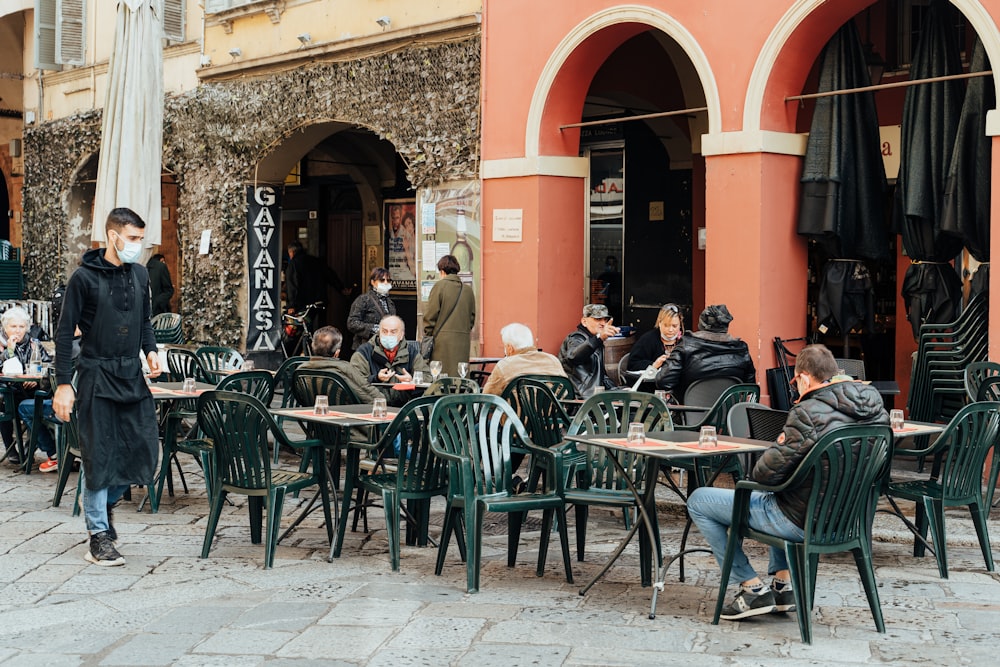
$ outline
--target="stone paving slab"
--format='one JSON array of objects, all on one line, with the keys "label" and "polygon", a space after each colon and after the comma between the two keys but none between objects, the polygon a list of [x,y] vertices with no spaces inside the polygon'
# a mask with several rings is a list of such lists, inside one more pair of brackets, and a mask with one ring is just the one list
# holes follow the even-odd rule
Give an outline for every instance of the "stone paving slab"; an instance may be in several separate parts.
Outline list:
[{"label": "stone paving slab", "polygon": [[[307,667],[313,665],[467,665],[481,667],[520,665],[740,665],[981,664],[995,658],[996,627],[1000,627],[1000,576],[986,571],[967,511],[948,511],[950,577],[940,580],[933,557],[912,558],[912,539],[895,517],[878,515],[875,527],[874,561],[887,634],[877,633],[851,556],[838,555],[821,560],[813,617],[814,644],[802,645],[794,615],[767,616],[714,626],[710,622],[718,587],[718,570],[710,554],[689,554],[685,582],[678,581],[676,564],[669,572],[655,620],[648,619],[651,590],[639,586],[638,554],[634,544],[585,597],[577,591],[596,572],[623,535],[620,513],[591,510],[586,562],[571,561],[576,584],[567,584],[554,534],[544,577],[534,576],[538,542],[537,521],[526,524],[515,568],[506,568],[504,522],[494,519],[485,541],[480,594],[465,593],[466,570],[453,543],[440,578],[433,573],[437,549],[403,546],[400,572],[390,571],[382,510],[369,512],[369,534],[348,532],[342,557],[330,564],[321,513],[314,513],[278,547],[274,569],[263,570],[263,545],[250,545],[245,500],[226,507],[208,559],[200,559],[207,505],[200,477],[188,475],[190,493],[165,497],[159,514],[135,511],[144,494],[140,488],[115,511],[126,566],[100,569],[83,561],[86,545],[83,519],[72,515],[68,501],[51,508],[53,475],[20,475],[0,465],[0,665],[149,665]],[[665,553],[679,548],[682,508],[665,492],[659,502]],[[308,500],[288,500],[282,522],[287,525]],[[753,563],[766,563],[765,548],[747,544]],[[1000,536],[996,513],[990,523],[994,545]],[[432,507],[433,525],[440,526],[441,503]]]}]

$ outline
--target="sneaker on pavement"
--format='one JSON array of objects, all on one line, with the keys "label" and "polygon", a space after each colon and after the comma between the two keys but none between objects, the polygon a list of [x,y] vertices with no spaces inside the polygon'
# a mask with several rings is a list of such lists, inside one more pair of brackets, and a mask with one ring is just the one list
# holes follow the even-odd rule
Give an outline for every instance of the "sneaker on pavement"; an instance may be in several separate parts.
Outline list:
[{"label": "sneaker on pavement", "polygon": [[12,446],[7,447],[7,462],[14,466],[20,466],[21,462],[20,455],[15,445],[10,445]]},{"label": "sneaker on pavement", "polygon": [[731,604],[723,608],[720,618],[727,620],[737,620],[753,616],[768,614],[775,610],[775,597],[772,590],[768,589],[759,593],[741,589]]},{"label": "sneaker on pavement", "polygon": [[116,549],[108,531],[104,531],[90,536],[90,547],[88,551],[85,555],[85,559],[89,562],[97,565],[107,567],[125,565],[125,560]]},{"label": "sneaker on pavement", "polygon": [[774,613],[781,613],[792,612],[796,609],[794,593],[792,588],[789,587],[779,591],[773,589],[775,601]]},{"label": "sneaker on pavement", "polygon": [[46,461],[42,462],[39,466],[39,470],[42,472],[56,472],[58,469],[58,460],[56,456],[50,456]]}]

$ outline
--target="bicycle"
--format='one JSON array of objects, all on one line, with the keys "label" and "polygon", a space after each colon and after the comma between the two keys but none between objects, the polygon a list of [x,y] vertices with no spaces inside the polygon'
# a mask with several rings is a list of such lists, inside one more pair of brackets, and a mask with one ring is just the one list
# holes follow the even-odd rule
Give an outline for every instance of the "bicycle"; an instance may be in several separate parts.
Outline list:
[{"label": "bicycle", "polygon": [[[300,313],[292,314],[287,313],[283,314],[282,350],[286,358],[298,356],[312,356],[312,333],[309,322],[313,314],[324,307],[324,302],[317,302],[305,306]],[[289,345],[294,342],[292,353],[288,351]]]}]

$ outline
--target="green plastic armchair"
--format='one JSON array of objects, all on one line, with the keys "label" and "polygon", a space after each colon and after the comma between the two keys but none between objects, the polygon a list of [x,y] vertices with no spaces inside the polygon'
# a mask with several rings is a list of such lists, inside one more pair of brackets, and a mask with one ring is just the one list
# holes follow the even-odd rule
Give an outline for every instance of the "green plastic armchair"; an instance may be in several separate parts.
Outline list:
[{"label": "green plastic armchair", "polygon": [[221,346],[203,346],[197,349],[195,353],[200,361],[207,380],[213,384],[219,382],[223,375],[220,371],[239,369],[243,363],[243,357],[238,351],[232,348]]},{"label": "green plastic armchair", "polygon": [[440,397],[431,411],[429,431],[433,453],[449,463],[449,489],[444,523],[435,572],[441,575],[451,535],[455,533],[461,554],[463,523],[468,537],[466,548],[467,588],[470,593],[479,591],[483,516],[486,511],[508,513],[508,568],[515,565],[522,523],[527,511],[543,510],[536,575],[543,576],[553,518],[559,517],[557,521],[567,582],[573,582],[561,478],[557,474],[549,477],[550,488],[540,492],[516,494],[512,488],[510,454],[512,444],[516,443],[530,450],[533,455],[551,457],[553,470],[560,465],[561,452],[538,447],[531,442],[521,422],[508,403],[497,396],[480,394],[462,394]]},{"label": "green plastic armchair", "polygon": [[[514,389],[513,400],[509,400],[521,419],[532,442],[536,445],[548,448],[555,448],[562,452],[563,470],[563,484],[568,487],[579,469],[585,465],[586,457],[585,452],[579,451],[575,444],[564,441],[564,434],[568,431],[571,420],[546,381],[523,376],[508,386]],[[536,457],[531,460],[531,465],[527,486],[528,491],[535,491],[542,475],[547,474],[549,459],[545,457]]]},{"label": "green plastic armchair", "polygon": [[[431,410],[438,399],[434,397],[422,397],[410,401],[403,407],[372,447],[391,457],[396,456],[395,447],[398,441],[398,459],[393,469],[382,466],[370,474],[360,474],[356,481],[367,493],[380,494],[384,508],[392,571],[398,571],[400,564],[400,516],[403,509],[402,502],[407,501],[418,515],[413,518],[419,531],[426,532],[429,521],[430,499],[436,496],[445,496],[448,490],[447,463],[431,451],[428,427]],[[345,479],[344,499],[333,556],[339,557],[346,529],[351,482]],[[352,442],[348,455],[352,456],[358,444]]]},{"label": "green plastic armchair", "polygon": [[434,381],[428,386],[423,395],[426,396],[438,396],[451,394],[476,393],[480,392],[480,387],[476,381],[467,378],[453,377],[442,377]]},{"label": "green plastic armchair", "polygon": [[270,406],[274,393],[274,376],[266,370],[254,370],[252,371],[243,371],[224,377],[217,386],[217,390],[234,391],[254,396],[266,406]]},{"label": "green plastic armchair", "polygon": [[[613,452],[598,446],[587,446],[585,450],[585,463],[577,472],[575,486],[568,488],[564,495],[566,502],[576,507],[577,556],[579,561],[584,561],[589,506],[620,507],[625,514],[627,528],[630,522],[629,512],[636,508],[636,499],[623,476],[624,471],[641,496],[644,490],[646,457],[629,452]],[[567,433],[574,435],[583,434],[600,435],[625,433],[629,423],[642,423],[646,432],[659,431],[670,431],[674,428],[668,407],[662,400],[651,394],[626,391],[604,391],[596,394],[587,399],[574,417]],[[644,585],[649,585],[650,563],[642,562],[641,567]],[[640,540],[647,539],[645,531],[640,531]],[[618,465],[610,458],[616,457]]]},{"label": "green plastic armchair", "polygon": [[[801,639],[808,644],[812,642],[811,614],[814,604],[819,555],[852,551],[877,629],[883,634],[885,630],[871,558],[871,525],[883,477],[887,475],[890,465],[893,437],[889,426],[850,425],[832,430],[823,435],[808,452],[788,479],[780,486],[769,486],[746,480],[737,482],[730,529],[720,577],[720,587],[712,623],[718,625],[729,581],[734,555],[744,539],[749,538],[784,550],[789,564]],[[800,486],[809,480],[813,481],[805,516],[804,542],[793,542],[755,530],[749,526],[749,495],[755,491],[777,493]]]},{"label": "green plastic armchair", "polygon": [[[294,370],[292,382],[293,395],[300,406],[311,406],[315,404],[316,397],[322,395],[328,396],[330,406],[361,404],[360,400],[343,377],[337,371],[304,369],[300,367]],[[344,426],[320,424],[304,421],[302,424],[308,438],[319,439],[325,442],[330,452],[329,465],[332,483],[338,490],[340,485],[341,450],[347,443],[350,429]],[[305,470],[309,462],[304,459],[299,470]]]},{"label": "green plastic armchair", "polygon": [[[987,453],[993,448],[994,462],[998,454],[997,445],[1000,428],[1000,402],[977,402],[965,406],[951,420],[943,432],[930,447],[917,450],[897,449],[897,453],[930,458],[934,461],[933,469],[928,479],[888,483],[886,493],[897,515],[904,518],[893,498],[901,498],[914,501],[916,506],[915,526],[904,520],[920,536],[914,540],[913,556],[923,556],[929,527],[940,577],[948,579],[947,543],[945,529],[945,507],[968,506],[988,571],[995,571],[989,539],[987,520],[990,509],[991,492],[983,492],[982,481]],[[997,482],[997,466],[993,464],[987,483],[988,490],[994,488]]]},{"label": "green plastic armchair", "polygon": [[[296,442],[288,441],[263,404],[253,396],[229,391],[209,391],[198,398],[198,419],[200,428],[211,442],[212,470],[213,479],[209,513],[201,556],[208,558],[223,505],[229,493],[248,495],[251,527],[251,542],[260,543],[263,511],[267,511],[267,522],[263,538],[265,546],[265,568],[272,568],[279,533],[282,508],[285,495],[318,484],[329,543],[333,542],[333,522],[326,476],[323,464],[323,443],[313,439]],[[304,458],[313,459],[312,472],[291,471],[272,468],[268,442],[269,436],[281,443],[302,450]]]}]

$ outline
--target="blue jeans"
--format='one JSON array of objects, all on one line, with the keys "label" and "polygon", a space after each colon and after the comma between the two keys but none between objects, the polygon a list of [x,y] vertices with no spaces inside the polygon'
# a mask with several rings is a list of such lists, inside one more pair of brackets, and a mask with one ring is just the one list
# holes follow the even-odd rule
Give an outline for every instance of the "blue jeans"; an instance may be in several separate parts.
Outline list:
[{"label": "blue jeans", "polygon": [[[708,542],[720,568],[724,559],[727,543],[728,529],[732,521],[732,512],[735,490],[702,486],[695,490],[688,499],[687,509],[690,516]],[[750,497],[749,514],[749,524],[753,529],[800,543],[804,538],[803,530],[781,511],[773,493],[752,492]],[[729,584],[737,584],[754,579],[757,575],[740,547],[734,555]],[[770,546],[769,575],[789,568],[784,550]]]},{"label": "blue jeans", "polygon": [[[56,447],[52,436],[45,424],[40,424],[37,436],[37,445],[38,449],[50,457],[56,456]],[[21,401],[18,406],[18,412],[22,421],[31,432],[33,426],[34,409],[35,399],[29,398]],[[52,406],[52,400],[43,400],[43,418],[54,420],[55,416]]]},{"label": "blue jeans", "polygon": [[108,507],[118,502],[130,485],[113,486],[96,490],[92,490],[86,486],[83,473],[79,479],[83,489],[82,502],[84,515],[87,528],[91,535],[109,530],[108,513]]}]

